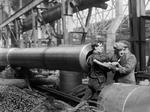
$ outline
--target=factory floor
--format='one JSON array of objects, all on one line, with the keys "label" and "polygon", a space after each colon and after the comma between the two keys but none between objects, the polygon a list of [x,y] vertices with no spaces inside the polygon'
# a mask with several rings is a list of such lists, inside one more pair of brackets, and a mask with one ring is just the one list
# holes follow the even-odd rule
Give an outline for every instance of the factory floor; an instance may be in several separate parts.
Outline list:
[{"label": "factory floor", "polygon": [[41,95],[27,89],[25,89],[23,90],[13,86],[0,86],[0,111],[3,112],[45,112],[49,111],[51,112],[51,109],[54,112],[61,112],[66,109],[64,108],[68,106],[66,105],[64,106],[65,103],[59,102],[55,100],[52,98],[47,99],[47,98]]}]

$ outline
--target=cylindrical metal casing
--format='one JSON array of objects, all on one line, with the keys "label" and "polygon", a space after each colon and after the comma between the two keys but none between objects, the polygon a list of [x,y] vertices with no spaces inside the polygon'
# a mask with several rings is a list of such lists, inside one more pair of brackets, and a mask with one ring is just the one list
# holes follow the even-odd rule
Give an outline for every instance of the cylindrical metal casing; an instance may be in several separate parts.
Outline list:
[{"label": "cylindrical metal casing", "polygon": [[8,51],[11,49],[6,49],[0,48],[0,66],[6,66],[8,64],[7,61]]},{"label": "cylindrical metal casing", "polygon": [[122,84],[117,83],[107,86],[104,88],[99,96],[99,98],[98,103],[103,107],[106,112],[150,112],[150,87],[148,86],[131,85],[127,84]]},{"label": "cylindrical metal casing", "polygon": [[59,86],[61,91],[68,93],[70,92],[76,87],[82,83],[82,73],[81,72],[77,72],[65,71],[60,71],[60,77]]},{"label": "cylindrical metal casing", "polygon": [[85,45],[81,45],[71,46],[72,45],[55,47],[45,48],[19,48],[5,49],[1,48],[0,51],[0,65],[6,65],[10,64],[11,65],[23,67],[30,68],[45,68],[53,70],[57,70],[76,71],[88,71],[88,66],[86,60],[88,55],[91,50],[91,45],[89,44]]},{"label": "cylindrical metal casing", "polygon": [[18,66],[20,66],[30,68],[35,68],[33,67],[41,68],[45,67],[43,63],[44,56],[43,58],[45,48],[19,48],[12,50],[8,52],[8,54],[7,59],[8,57],[7,63],[11,65]]}]

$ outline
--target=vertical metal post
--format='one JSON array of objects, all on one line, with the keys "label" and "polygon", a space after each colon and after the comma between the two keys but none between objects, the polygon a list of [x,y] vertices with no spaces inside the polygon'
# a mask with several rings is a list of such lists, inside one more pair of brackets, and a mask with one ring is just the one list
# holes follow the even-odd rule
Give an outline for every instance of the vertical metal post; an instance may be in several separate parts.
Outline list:
[{"label": "vertical metal post", "polygon": [[37,38],[36,29],[36,16],[35,11],[36,10],[32,9],[32,23],[33,37],[33,47],[36,47]]},{"label": "vertical metal post", "polygon": [[69,37],[71,33],[69,33],[73,31],[72,13],[72,9],[70,5],[68,0],[62,0],[62,18],[63,32],[64,36],[63,34],[64,38],[64,44],[70,44],[70,37]]},{"label": "vertical metal post", "polygon": [[138,62],[137,65],[137,70],[144,70],[146,65],[145,62],[146,62],[145,51],[145,23],[144,19],[141,18],[141,15],[143,11],[142,12],[143,8],[145,11],[145,7],[144,9],[141,3],[144,0],[129,0],[129,12],[130,26],[131,36],[132,46],[132,50],[136,56]]},{"label": "vertical metal post", "polygon": [[139,43],[140,47],[139,45],[140,51],[140,63],[141,69],[142,71],[146,69],[146,43],[145,30],[146,32],[145,27],[145,19],[140,17],[140,45]]},{"label": "vertical metal post", "polygon": [[[57,22],[57,30],[58,34],[61,34],[61,21],[59,19]],[[61,40],[61,38],[57,38],[57,45],[60,45],[61,43],[62,38]]]},{"label": "vertical metal post", "polygon": [[140,50],[140,70],[142,70],[142,71],[146,69],[146,51],[145,53],[146,47],[146,41],[145,32],[146,34],[145,25],[145,19],[140,16],[145,16],[145,0],[137,0],[137,16],[138,16],[140,20],[139,19],[140,24],[139,22],[139,28],[140,32],[139,30],[140,34],[139,35],[140,39],[139,37],[140,42],[139,46]]},{"label": "vertical metal post", "polygon": [[67,0],[63,0],[61,1],[62,3],[62,20],[63,30],[63,34],[64,44],[69,44],[69,39],[67,27],[66,25],[67,23],[66,18],[67,20],[65,13],[66,15],[66,3],[65,5],[66,1]]},{"label": "vertical metal post", "polygon": [[22,0],[20,0],[19,3],[19,8],[22,8],[23,4],[22,6]]}]

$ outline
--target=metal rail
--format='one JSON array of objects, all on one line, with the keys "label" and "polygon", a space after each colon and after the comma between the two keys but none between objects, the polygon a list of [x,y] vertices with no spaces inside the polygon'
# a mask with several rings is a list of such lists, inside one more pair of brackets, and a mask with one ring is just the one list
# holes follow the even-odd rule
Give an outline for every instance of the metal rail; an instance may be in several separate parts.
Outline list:
[{"label": "metal rail", "polygon": [[[80,103],[82,99],[78,97],[68,94],[52,88],[50,88],[43,86],[35,86],[31,85],[34,89],[39,91],[39,94],[46,96],[51,96],[55,98],[56,99],[61,100],[71,105],[72,106],[76,106]],[[87,102],[88,104],[93,106],[97,106],[98,102],[97,104],[97,101],[92,100],[88,100]]]},{"label": "metal rail", "polygon": [[52,88],[48,88],[43,86],[33,86],[33,88],[39,90],[41,92],[43,92],[47,94],[45,95],[49,95],[54,97],[55,98],[66,102],[73,106],[76,106],[78,104],[80,104],[78,103],[82,100],[79,98],[65,93]]}]

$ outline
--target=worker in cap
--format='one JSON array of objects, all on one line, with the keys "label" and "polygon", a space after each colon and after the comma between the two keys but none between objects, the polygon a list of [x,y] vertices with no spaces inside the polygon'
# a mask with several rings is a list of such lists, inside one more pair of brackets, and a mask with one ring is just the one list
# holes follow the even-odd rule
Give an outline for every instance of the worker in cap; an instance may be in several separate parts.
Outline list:
[{"label": "worker in cap", "polygon": [[87,62],[90,70],[88,76],[89,77],[88,88],[86,90],[85,94],[82,99],[82,100],[97,99],[97,98],[99,94],[99,93],[104,86],[104,85],[106,81],[107,76],[107,72],[108,68],[101,66],[97,63],[94,61],[96,60],[100,62],[106,62],[108,60],[107,56],[104,51],[104,45],[102,43],[98,42],[97,43],[93,43],[91,46],[93,50],[90,56],[88,57]]},{"label": "worker in cap", "polygon": [[123,54],[124,56],[125,51],[128,51],[130,49],[130,45],[128,41],[118,41],[120,42],[116,42],[113,47],[114,47],[114,50],[115,54],[120,58]]},{"label": "worker in cap", "polygon": [[120,41],[119,41],[115,43],[114,48],[114,55],[113,55],[111,60],[112,62],[110,67],[115,74],[114,76],[114,80],[117,82],[126,83],[134,84],[136,83],[135,80],[135,76],[134,74],[137,61],[135,55],[130,52],[130,43],[128,41],[124,40]]}]

